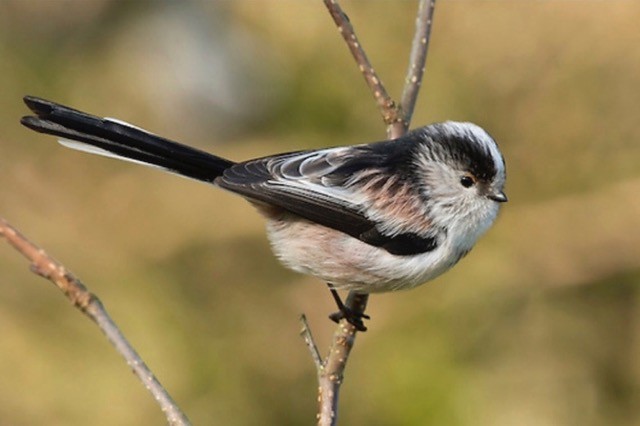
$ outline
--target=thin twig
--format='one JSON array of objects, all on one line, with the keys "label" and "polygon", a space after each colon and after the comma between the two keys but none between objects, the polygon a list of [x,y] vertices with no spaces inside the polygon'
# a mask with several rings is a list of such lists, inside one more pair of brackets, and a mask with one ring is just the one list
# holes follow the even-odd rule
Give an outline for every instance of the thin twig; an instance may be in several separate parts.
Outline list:
[{"label": "thin twig", "polygon": [[300,317],[302,328],[300,333],[306,343],[319,375],[324,368],[324,363],[321,356],[312,334],[306,317],[303,313]]},{"label": "thin twig", "polygon": [[85,285],[62,265],[51,257],[41,248],[32,243],[4,219],[0,217],[0,236],[5,237],[6,241],[31,262],[31,270],[35,273],[54,283],[77,308],[95,322],[115,348],[124,358],[129,366],[154,398],[165,415],[169,425],[184,426],[191,424],[187,418],[126,339],[109,315],[99,299],[87,289]]},{"label": "thin twig", "polygon": [[403,123],[405,133],[408,128],[411,121],[424,73],[433,19],[433,15],[435,8],[435,0],[420,0],[419,8],[416,19],[416,28],[411,50],[409,63],[405,80],[405,84],[400,104],[403,112]]},{"label": "thin twig", "polygon": [[[323,0],[340,31],[374,96],[386,124],[388,137],[397,138],[406,133],[410,123],[424,72],[430,32],[435,4],[435,0],[421,0],[416,21],[416,28],[401,105],[394,102],[389,96],[380,79],[376,74],[358,40],[346,14],[342,10],[335,0]],[[327,356],[324,360],[320,358],[310,330],[303,315],[303,336],[310,350],[317,369],[319,385],[317,425],[326,426],[336,426],[340,388],[343,382],[345,368],[354,344],[357,330],[354,326],[343,319],[334,333],[333,340]],[[350,292],[345,303],[348,308],[357,313],[364,313],[368,300],[368,295]]]},{"label": "thin twig", "polygon": [[329,12],[348,47],[367,83],[381,112],[384,122],[390,126],[395,123],[402,120],[402,115],[397,104],[389,95],[370,62],[356,35],[348,17],[344,12],[336,0],[323,0],[325,5]]}]

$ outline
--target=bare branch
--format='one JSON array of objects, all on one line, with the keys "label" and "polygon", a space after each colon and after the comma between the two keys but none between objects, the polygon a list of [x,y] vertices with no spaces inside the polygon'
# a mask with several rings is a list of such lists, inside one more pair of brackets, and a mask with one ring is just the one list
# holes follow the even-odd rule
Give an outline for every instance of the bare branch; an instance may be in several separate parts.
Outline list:
[{"label": "bare branch", "polygon": [[85,285],[62,265],[51,257],[41,248],[32,243],[4,219],[0,217],[0,236],[5,237],[6,241],[31,262],[31,270],[35,273],[54,283],[76,307],[96,323],[119,353],[123,356],[129,366],[154,398],[165,415],[170,425],[181,426],[190,425],[189,420],[172,399],[124,336],[109,315],[99,299],[87,289]]},{"label": "bare branch", "polygon": [[[397,138],[405,134],[410,124],[424,72],[430,32],[435,4],[435,0],[421,0],[416,20],[416,27],[402,99],[401,106],[391,99],[382,82],[375,72],[359,42],[346,14],[342,10],[335,0],[323,0],[350,50],[376,100],[386,124],[388,137]],[[354,326],[343,319],[334,333],[333,341],[328,354],[324,361],[320,358],[307,323],[303,316],[303,329],[302,334],[310,350],[318,372],[319,392],[318,398],[319,408],[317,417],[319,426],[333,426],[337,424],[337,416],[339,392],[343,381],[345,368],[352,348],[355,342],[356,330]],[[357,313],[364,313],[368,300],[368,295],[350,292],[344,306]]]},{"label": "bare branch", "polygon": [[343,374],[351,350],[355,341],[356,330],[352,325],[343,321],[339,325],[334,334],[330,353],[327,358],[327,365],[318,376],[319,384],[318,397],[319,413],[318,425],[325,426],[334,426],[337,422],[337,411],[340,387],[343,381]]},{"label": "bare branch", "polygon": [[310,351],[311,356],[316,366],[319,376],[324,368],[324,363],[318,349],[310,329],[308,323],[306,316],[302,313],[300,320],[302,324],[302,328],[300,333],[308,347]]},{"label": "bare branch", "polygon": [[[356,328],[345,320],[342,320],[334,333],[332,343],[328,354],[324,362],[324,367],[322,371],[318,376],[319,386],[318,402],[319,406],[318,417],[318,426],[335,426],[337,423],[337,414],[340,388],[343,382],[345,369],[349,358],[350,353],[354,345],[357,331]],[[350,292],[345,304],[352,309],[362,312],[365,311],[368,299],[368,295],[359,294]]]},{"label": "bare branch", "polygon": [[416,29],[411,50],[409,64],[406,75],[404,88],[401,101],[401,106],[403,114],[403,123],[406,131],[411,121],[425,69],[425,66],[435,6],[435,0],[420,0],[419,8],[416,19]]},{"label": "bare branch", "polygon": [[323,0],[338,29],[346,43],[373,95],[382,115],[385,124],[390,125],[402,120],[402,115],[396,102],[392,100],[368,59],[356,35],[348,17],[337,2],[337,0]]}]

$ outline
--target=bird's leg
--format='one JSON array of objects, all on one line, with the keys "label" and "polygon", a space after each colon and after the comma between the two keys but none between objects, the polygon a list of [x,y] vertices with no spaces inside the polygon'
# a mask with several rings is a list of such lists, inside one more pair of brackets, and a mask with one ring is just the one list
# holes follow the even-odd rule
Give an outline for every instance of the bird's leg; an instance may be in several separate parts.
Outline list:
[{"label": "bird's leg", "polygon": [[363,332],[367,330],[363,323],[362,319],[370,319],[370,316],[363,313],[354,311],[345,305],[337,292],[329,282],[328,286],[331,293],[339,310],[338,312],[332,313],[329,317],[331,320],[337,323],[342,319],[346,319],[351,324],[359,331]]}]

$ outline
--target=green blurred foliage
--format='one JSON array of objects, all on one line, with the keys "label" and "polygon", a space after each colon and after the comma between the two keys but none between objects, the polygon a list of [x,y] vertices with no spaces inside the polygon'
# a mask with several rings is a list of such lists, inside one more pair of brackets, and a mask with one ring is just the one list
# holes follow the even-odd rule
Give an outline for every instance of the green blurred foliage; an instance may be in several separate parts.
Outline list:
[{"label": "green blurred foliage", "polygon": [[[259,216],[242,200],[208,187],[153,171],[61,149],[49,138],[26,131],[17,122],[26,111],[20,100],[25,93],[43,96],[99,114],[122,118],[164,135],[236,159],[295,149],[364,142],[385,137],[373,100],[320,1],[134,2],[99,0],[5,0],[0,3],[0,213],[74,271],[100,296],[124,331],[195,424],[294,425],[315,421],[315,370],[299,335],[298,313],[308,314],[321,348],[326,348],[334,326],[325,317],[334,307],[321,282],[285,271],[271,255]],[[460,265],[431,284],[409,292],[372,297],[370,331],[358,337],[341,396],[341,423],[359,425],[631,425],[640,423],[640,129],[638,125],[640,82],[640,3],[628,1],[467,1],[439,1],[423,90],[417,106],[414,125],[449,119],[475,121],[495,135],[507,160],[509,198],[496,225]],[[95,328],[50,285],[28,272],[26,262],[5,245],[0,248],[0,424],[158,425],[164,420],[150,397]],[[408,1],[343,2],[375,67],[394,96],[401,91],[417,5]]]}]

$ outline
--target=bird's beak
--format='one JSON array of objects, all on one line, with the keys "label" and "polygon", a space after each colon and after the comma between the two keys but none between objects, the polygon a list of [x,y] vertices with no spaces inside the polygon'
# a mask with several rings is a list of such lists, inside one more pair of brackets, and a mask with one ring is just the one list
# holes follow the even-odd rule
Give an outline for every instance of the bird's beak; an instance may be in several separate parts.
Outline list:
[{"label": "bird's beak", "polygon": [[501,192],[492,193],[488,194],[487,197],[488,198],[492,200],[501,203],[506,202],[509,200],[504,192],[500,191]]}]

